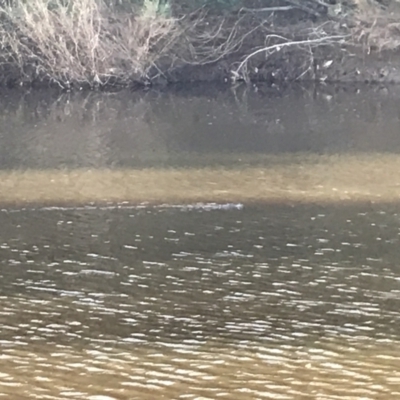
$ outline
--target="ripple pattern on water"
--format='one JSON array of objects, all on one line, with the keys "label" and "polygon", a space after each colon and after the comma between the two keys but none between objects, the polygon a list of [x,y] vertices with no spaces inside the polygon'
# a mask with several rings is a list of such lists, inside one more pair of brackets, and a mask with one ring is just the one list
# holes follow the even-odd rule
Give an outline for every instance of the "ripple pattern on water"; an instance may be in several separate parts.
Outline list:
[{"label": "ripple pattern on water", "polygon": [[244,344],[237,346],[222,346],[211,343],[200,345],[178,345],[172,346],[167,343],[158,343],[152,348],[111,343],[88,349],[79,350],[66,346],[49,346],[31,349],[27,346],[18,348],[4,347],[0,361],[1,368],[0,379],[0,396],[9,399],[64,399],[68,398],[97,399],[150,399],[154,398],[183,399],[217,398],[258,399],[372,399],[396,399],[400,394],[400,369],[396,350],[399,344],[394,342],[380,343],[368,341],[341,341],[325,340],[308,347],[299,347],[288,345],[267,347]]},{"label": "ripple pattern on water", "polygon": [[0,213],[0,398],[11,399],[217,399],[398,399],[400,392],[400,362],[396,351],[399,342],[400,272],[398,268],[400,221],[396,208],[283,207],[275,207],[233,209],[194,209],[189,213],[173,208],[133,208],[24,210]]}]

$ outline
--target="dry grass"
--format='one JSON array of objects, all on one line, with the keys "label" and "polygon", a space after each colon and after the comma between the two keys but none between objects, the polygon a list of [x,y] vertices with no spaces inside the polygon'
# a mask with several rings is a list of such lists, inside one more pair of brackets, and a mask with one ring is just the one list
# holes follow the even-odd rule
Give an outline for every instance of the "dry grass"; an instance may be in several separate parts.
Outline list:
[{"label": "dry grass", "polygon": [[132,13],[120,13],[102,0],[53,0],[50,5],[49,0],[30,0],[26,2],[20,1],[11,7],[4,5],[1,10],[7,24],[3,23],[1,35],[2,39],[1,47],[13,64],[26,72],[28,68],[34,76],[57,82],[61,85],[67,85],[72,82],[84,83],[92,85],[105,84],[112,78],[145,80],[151,69],[157,67],[157,62],[171,47],[179,36],[180,29],[176,19],[167,15],[160,14],[156,8],[150,6],[152,2],[146,1],[142,10],[132,10]]},{"label": "dry grass", "polygon": [[393,51],[400,48],[400,13],[394,16],[383,12],[373,13],[368,12],[358,13],[356,20],[356,25],[354,32],[357,42],[362,43],[368,53],[375,51],[381,52],[386,50]]},{"label": "dry grass", "polygon": [[400,48],[400,2],[396,0],[387,1],[385,6],[379,2],[371,0],[354,0],[357,6],[357,11],[352,17],[352,27],[353,36],[357,45],[361,43],[368,53],[373,51],[377,52],[388,51],[394,51]]},{"label": "dry grass", "polygon": [[238,28],[239,22],[234,19],[227,20],[223,17],[211,24],[203,9],[181,18],[172,17],[168,4],[163,6],[159,1],[145,0],[140,8],[128,10],[121,10],[108,4],[106,0],[20,0],[11,6],[0,5],[0,11],[3,21],[0,25],[0,50],[11,68],[18,69],[25,75],[28,82],[39,78],[67,87],[74,83],[99,86],[115,82],[125,83],[134,81],[149,82],[173,66],[185,64],[202,65],[216,61],[238,49],[247,35],[255,29],[252,25],[240,32]]},{"label": "dry grass", "polygon": [[[314,65],[313,52],[316,47],[341,44],[351,41],[343,28],[346,24],[338,25],[337,32],[321,29],[324,24],[312,26],[308,33],[289,23],[290,34],[282,35],[269,19],[272,14],[266,14],[256,9],[244,11],[238,15],[210,17],[202,11],[178,19],[172,15],[167,5],[160,8],[161,3],[156,0],[144,0],[141,8],[121,11],[104,0],[15,0],[10,7],[8,2],[0,2],[0,61],[13,71],[19,70],[23,79],[30,82],[40,79],[67,87],[75,84],[95,87],[117,82],[124,83],[135,81],[148,82],[172,68],[183,64],[202,65],[218,61],[240,51],[237,57],[242,63],[233,72],[233,80],[246,79],[247,61],[255,55],[269,56],[284,47],[298,48],[307,55],[309,61],[301,77]],[[400,1],[394,0],[385,8],[375,0],[355,0],[337,3],[344,8],[338,19],[343,17],[351,20],[352,42],[371,50],[397,50],[400,46],[400,9]],[[302,9],[298,0],[293,0],[285,9]],[[318,0],[309,9],[315,9],[323,4]],[[230,57],[231,67],[235,64]]]}]

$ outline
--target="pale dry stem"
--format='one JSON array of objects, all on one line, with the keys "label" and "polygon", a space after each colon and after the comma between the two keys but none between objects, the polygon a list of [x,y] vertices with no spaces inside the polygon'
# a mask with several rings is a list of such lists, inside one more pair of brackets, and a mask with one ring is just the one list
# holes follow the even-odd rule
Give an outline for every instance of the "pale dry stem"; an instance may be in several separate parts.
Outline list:
[{"label": "pale dry stem", "polygon": [[[277,34],[269,34],[266,38],[266,46],[257,49],[246,55],[236,68],[231,71],[231,77],[233,81],[243,80],[247,82],[249,81],[248,65],[250,60],[256,56],[262,54],[267,58],[273,54],[281,51],[286,48],[297,48],[306,51],[312,56],[312,50],[317,47],[330,45],[342,42],[346,39],[346,35],[329,35],[325,34],[321,36],[313,37],[309,37],[302,39],[293,40]],[[300,76],[304,75],[304,71]]]}]

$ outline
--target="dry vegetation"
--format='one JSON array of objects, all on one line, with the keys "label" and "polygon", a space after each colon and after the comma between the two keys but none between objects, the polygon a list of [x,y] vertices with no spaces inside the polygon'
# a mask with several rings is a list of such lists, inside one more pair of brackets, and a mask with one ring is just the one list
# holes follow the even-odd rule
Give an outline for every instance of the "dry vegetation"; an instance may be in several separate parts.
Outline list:
[{"label": "dry vegetation", "polygon": [[353,20],[354,22],[354,27],[352,32],[356,41],[362,43],[368,52],[375,51],[379,52],[388,50],[393,51],[400,49],[400,2],[397,0],[388,1],[386,7],[379,3],[371,3],[366,0],[357,0],[359,9]]},{"label": "dry vegetation", "polygon": [[6,61],[16,66],[29,78],[34,76],[66,86],[72,83],[99,85],[107,84],[111,80],[147,80],[149,69],[155,66],[155,61],[169,51],[180,34],[180,28],[175,18],[160,14],[151,1],[147,0],[140,10],[128,13],[119,11],[106,4],[103,0],[57,0],[51,4],[46,0],[29,0],[29,2],[19,2],[13,5],[3,7],[2,46]]},{"label": "dry vegetation", "polygon": [[[239,3],[246,6],[232,8],[230,13],[222,12],[209,15],[205,6],[196,11],[183,12],[182,1],[144,0],[140,3],[127,3],[130,7],[121,9],[108,0],[10,0],[0,2],[0,34],[1,74],[6,75],[8,70],[14,83],[41,81],[57,84],[65,88],[74,85],[104,86],[108,84],[136,82],[149,83],[173,69],[185,65],[201,66],[228,58],[233,81],[251,79],[248,68],[252,59],[268,58],[277,53],[288,58],[292,49],[300,50],[299,78],[312,70],[315,48],[345,44],[357,45],[368,51],[397,50],[400,46],[400,1],[388,0],[384,3],[376,0],[362,0],[338,1],[334,4],[319,0],[250,0]],[[291,14],[286,24],[276,23],[276,17]],[[3,83],[8,78],[2,77]]]}]

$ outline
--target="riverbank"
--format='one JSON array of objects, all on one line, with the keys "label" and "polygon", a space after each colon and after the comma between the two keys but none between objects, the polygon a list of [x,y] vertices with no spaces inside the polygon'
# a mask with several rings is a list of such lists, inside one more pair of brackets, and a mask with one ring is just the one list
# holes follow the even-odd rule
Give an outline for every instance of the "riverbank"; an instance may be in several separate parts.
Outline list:
[{"label": "riverbank", "polygon": [[400,13],[394,8],[377,3],[373,5],[360,0],[353,2],[352,7],[340,2],[322,7],[312,0],[301,3],[292,0],[285,6],[278,0],[269,7],[242,7],[258,1],[240,2],[241,6],[213,13],[205,7],[188,11],[174,3],[150,0],[122,9],[104,0],[81,0],[67,1],[55,0],[50,5],[42,0],[33,0],[28,3],[16,1],[1,7],[0,85],[10,87],[25,86],[32,87],[54,86],[64,89],[158,86],[179,83],[217,82],[229,84],[243,81],[276,84],[291,81],[400,83],[400,36],[398,24]]}]

